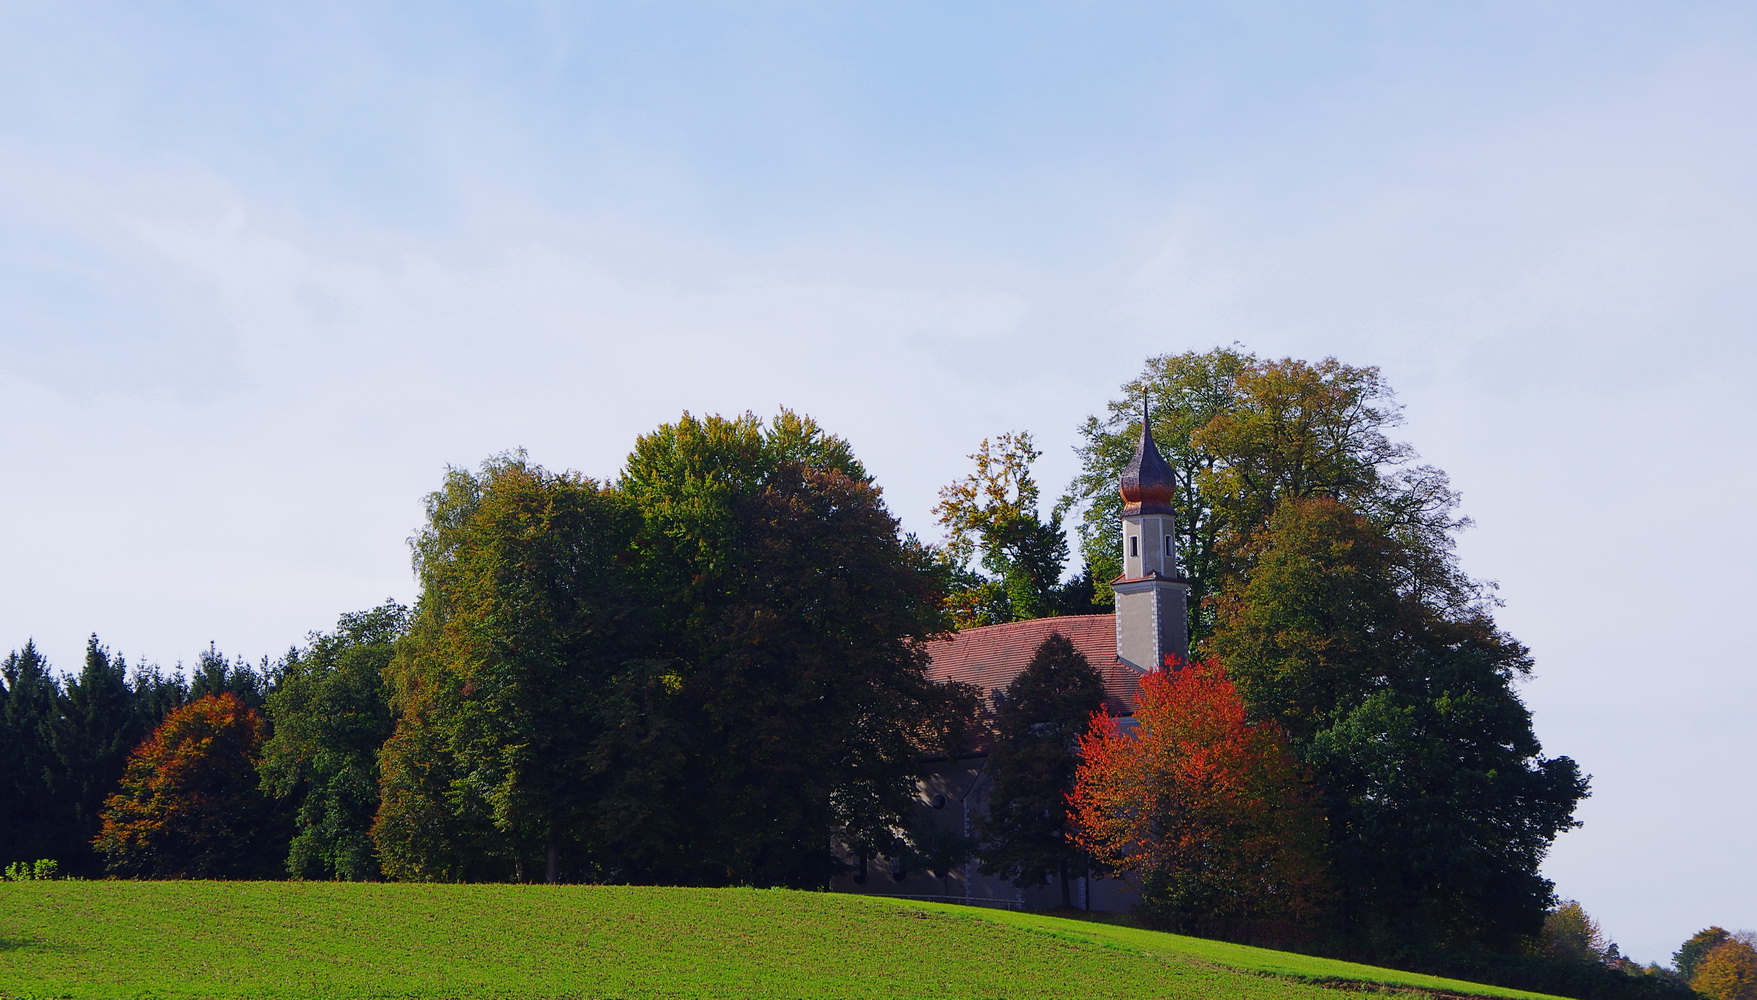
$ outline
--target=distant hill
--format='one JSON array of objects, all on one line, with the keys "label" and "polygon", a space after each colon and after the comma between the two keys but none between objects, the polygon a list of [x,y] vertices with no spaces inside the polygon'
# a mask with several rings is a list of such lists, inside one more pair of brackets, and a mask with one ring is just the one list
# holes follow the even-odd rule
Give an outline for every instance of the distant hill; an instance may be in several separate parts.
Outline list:
[{"label": "distant hill", "polygon": [[910,998],[1240,998],[1357,998],[1361,989],[1508,997],[1541,995],[1082,920],[848,895],[771,890],[626,887],[227,882],[70,882],[0,883],[0,997],[331,999],[348,997],[447,998]]}]

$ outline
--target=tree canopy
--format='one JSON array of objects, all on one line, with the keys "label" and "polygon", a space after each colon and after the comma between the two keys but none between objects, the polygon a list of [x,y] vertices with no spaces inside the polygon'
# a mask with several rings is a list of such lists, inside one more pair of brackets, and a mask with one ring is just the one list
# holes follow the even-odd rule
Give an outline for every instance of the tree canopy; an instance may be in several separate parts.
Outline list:
[{"label": "tree canopy", "polygon": [[1122,386],[1122,396],[1081,426],[1080,471],[1059,508],[1078,509],[1081,546],[1097,580],[1108,581],[1120,573],[1120,503],[1115,486],[1139,438],[1142,400],[1150,405],[1155,439],[1177,478],[1176,524],[1180,554],[1191,585],[1191,637],[1198,642],[1207,631],[1212,616],[1206,598],[1249,567],[1241,550],[1283,499],[1333,498],[1442,562],[1451,551],[1450,533],[1465,523],[1454,514],[1458,499],[1442,471],[1415,463],[1414,449],[1387,436],[1402,421],[1401,408],[1376,368],[1349,366],[1329,358],[1315,364],[1293,359],[1265,360],[1233,347],[1209,351],[1163,355],[1149,359],[1141,375]]},{"label": "tree canopy", "polygon": [[295,829],[286,860],[286,872],[295,877],[361,880],[377,878],[380,872],[369,831],[379,803],[379,750],[392,732],[392,716],[382,676],[393,655],[394,643],[406,628],[407,610],[392,601],[376,609],[342,616],[334,633],[312,635],[309,648],[288,655],[277,687],[267,696],[267,714],[274,732],[264,745],[259,769],[264,790],[278,799],[295,803]]},{"label": "tree canopy", "polygon": [[1079,508],[1082,543],[1093,568],[1117,565],[1119,510],[1114,484],[1138,437],[1140,400],[1151,400],[1155,438],[1178,476],[1177,530],[1191,587],[1193,652],[1223,662],[1253,720],[1272,722],[1287,732],[1294,756],[1312,771],[1327,820],[1328,867],[1337,887],[1340,925],[1357,944],[1381,951],[1452,944],[1506,948],[1538,932],[1553,897],[1537,868],[1555,835],[1568,828],[1587,783],[1570,758],[1545,758],[1513,685],[1532,669],[1528,651],[1494,624],[1492,591],[1459,570],[1454,554],[1458,498],[1441,471],[1419,463],[1413,448],[1390,438],[1402,412],[1377,370],[1324,361],[1265,360],[1233,348],[1156,357],[1101,417],[1083,425],[1082,472],[1063,504]]},{"label": "tree canopy", "polygon": [[[975,466],[970,474],[941,489],[934,513],[948,533],[947,553],[958,583],[949,598],[955,625],[961,628],[1056,615],[1065,602],[1062,576],[1069,550],[1059,511],[1043,521],[1038,511],[1040,491],[1030,468],[1039,455],[1028,432],[1008,433],[981,442],[978,451],[969,456]],[[990,574],[989,578],[968,568],[973,558]]]},{"label": "tree canopy", "polygon": [[408,630],[386,672],[400,719],[383,752],[383,795],[373,833],[386,874],[406,878],[520,878],[540,864],[547,879],[558,879],[564,845],[578,847],[591,842],[592,750],[604,724],[599,701],[626,657],[629,602],[624,557],[637,519],[626,500],[584,476],[551,473],[512,453],[489,460],[479,474],[453,469],[427,503],[428,523],[412,542],[422,589]]},{"label": "tree canopy", "polygon": [[1251,922],[1309,923],[1323,915],[1329,894],[1322,853],[1323,825],[1303,775],[1276,723],[1248,721],[1239,693],[1218,662],[1206,661],[1143,676],[1138,707],[1127,730],[1117,718],[1101,712],[1081,742],[1081,758],[1070,802],[1079,843],[1110,870],[1137,878],[1144,907],[1159,921],[1182,931],[1236,933]]},{"label": "tree canopy", "polygon": [[688,416],[640,438],[614,485],[542,470],[519,455],[501,456],[474,473],[454,469],[428,503],[428,525],[414,542],[423,591],[389,672],[399,722],[383,753],[382,801],[373,833],[388,875],[418,878],[526,877],[540,855],[545,876],[710,884],[822,886],[832,872],[831,837],[880,849],[894,842],[911,806],[920,758],[943,733],[952,696],[927,680],[921,641],[944,623],[930,554],[904,537],[848,445],[800,415],[784,411],[773,420]]},{"label": "tree canopy", "polygon": [[120,790],[107,799],[96,844],[113,874],[137,877],[261,877],[272,872],[280,859],[268,827],[273,817],[257,789],[256,762],[267,733],[266,721],[237,695],[227,692],[203,697],[171,713],[130,757]]},{"label": "tree canopy", "polygon": [[1694,991],[1710,1000],[1757,1000],[1757,944],[1749,934],[1737,934],[1713,946],[1696,964],[1688,982]]},{"label": "tree canopy", "polygon": [[645,652],[646,672],[623,688],[623,717],[632,720],[609,746],[624,791],[621,854],[652,879],[806,886],[823,885],[831,873],[830,836],[878,850],[891,844],[914,802],[919,761],[941,733],[947,694],[927,680],[921,640],[943,627],[927,553],[906,539],[848,445],[803,416],[784,411],[772,421],[687,416],[638,440],[618,487],[643,513],[636,561],[661,624]]}]

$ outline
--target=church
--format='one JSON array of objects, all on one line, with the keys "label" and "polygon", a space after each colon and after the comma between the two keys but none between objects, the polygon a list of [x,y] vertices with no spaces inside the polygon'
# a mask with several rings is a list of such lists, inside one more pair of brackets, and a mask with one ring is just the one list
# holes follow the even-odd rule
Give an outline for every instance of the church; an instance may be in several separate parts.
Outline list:
[{"label": "church", "polygon": [[[1072,642],[1105,681],[1107,710],[1124,719],[1134,714],[1140,678],[1172,658],[1188,658],[1188,582],[1179,567],[1174,521],[1175,475],[1155,445],[1145,413],[1134,456],[1121,477],[1123,572],[1112,584],[1116,597],[1115,613],[1034,619],[968,629],[927,644],[932,679],[973,684],[984,693],[985,708],[992,709],[994,692],[1006,688],[1026,667],[1041,643],[1057,632]],[[1020,889],[1005,879],[980,873],[976,860],[946,870],[913,870],[905,863],[883,858],[850,858],[850,872],[836,877],[831,887],[838,891],[1031,909],[1059,906],[1063,897],[1060,884]],[[986,746],[977,745],[958,758],[935,761],[920,790],[918,821],[951,834],[972,836],[977,818],[987,812]],[[1079,877],[1069,889],[1075,907],[1098,911],[1121,911],[1134,904],[1137,895],[1125,882]]]}]

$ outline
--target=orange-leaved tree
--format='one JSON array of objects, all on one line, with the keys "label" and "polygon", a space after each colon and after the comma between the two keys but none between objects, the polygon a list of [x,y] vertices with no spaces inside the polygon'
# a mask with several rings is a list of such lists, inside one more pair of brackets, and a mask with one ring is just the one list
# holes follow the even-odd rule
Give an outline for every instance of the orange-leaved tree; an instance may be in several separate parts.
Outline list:
[{"label": "orange-leaved tree", "polygon": [[131,755],[119,791],[106,799],[101,831],[94,841],[112,874],[133,877],[163,878],[247,876],[271,873],[276,858],[265,857],[268,808],[259,790],[255,763],[269,731],[262,717],[231,692],[204,697],[169,714],[159,726]]},{"label": "orange-leaved tree", "polygon": [[1690,987],[1697,993],[1715,1000],[1757,1000],[1757,942],[1749,932],[1732,935],[1713,947],[1697,964],[1689,981]]},{"label": "orange-leaved tree", "polygon": [[1079,843],[1109,870],[1132,877],[1142,891],[1143,908],[1160,922],[1178,929],[1247,936],[1296,928],[1320,917],[1328,895],[1323,859],[1323,823],[1300,767],[1289,754],[1284,734],[1273,723],[1249,721],[1237,691],[1219,662],[1208,661],[1146,675],[1141,682],[1139,706],[1133,719],[1118,719],[1101,710],[1081,743],[1082,760],[1069,801]]}]

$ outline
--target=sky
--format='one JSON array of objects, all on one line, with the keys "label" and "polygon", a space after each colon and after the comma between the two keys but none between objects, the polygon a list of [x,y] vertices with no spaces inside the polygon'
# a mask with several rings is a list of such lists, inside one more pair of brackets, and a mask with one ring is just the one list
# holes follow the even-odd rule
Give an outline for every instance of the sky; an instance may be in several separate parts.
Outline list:
[{"label": "sky", "polygon": [[1237,343],[1260,354],[1378,366],[1407,409],[1401,436],[1450,475],[1475,523],[1459,542],[1465,571],[1500,583],[1502,625],[1533,648],[1538,668],[1522,689],[1548,753],[1575,757],[1594,788],[1544,868],[1634,958],[1661,961],[1701,926],[1757,927],[1757,642],[1753,641],[1757,363],[1757,7],[1741,3],[881,3],[121,3],[13,0],[0,9],[0,647],[34,640],[60,670],[77,670],[89,633],[134,662],[189,663],[211,642],[228,655],[276,656],[343,613],[417,595],[406,545],[444,471],[520,446],[542,465],[613,477],[636,436],[682,414],[803,411],[851,442],[907,528],[937,538],[930,507],[986,435],[1029,429],[1044,452],[1038,476],[1052,494],[1075,473],[1076,428],[1154,355]]}]

